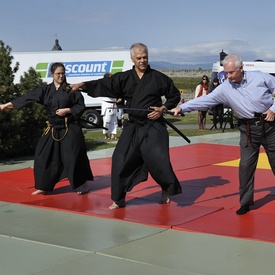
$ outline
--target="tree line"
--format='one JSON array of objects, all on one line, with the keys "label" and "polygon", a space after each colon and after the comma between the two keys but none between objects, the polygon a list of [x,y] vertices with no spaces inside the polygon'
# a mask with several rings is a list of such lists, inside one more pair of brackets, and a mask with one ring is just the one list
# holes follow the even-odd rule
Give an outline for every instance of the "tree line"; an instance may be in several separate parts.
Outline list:
[{"label": "tree line", "polygon": [[[28,156],[33,156],[37,142],[42,133],[45,126],[46,117],[44,107],[38,104],[33,104],[18,111],[10,110],[6,110],[0,113],[0,160],[17,157]],[[44,84],[40,77],[32,67],[21,76],[19,84],[14,84],[14,74],[18,71],[20,64],[18,63],[12,66],[13,57],[11,54],[12,48],[0,40],[0,102],[5,103],[34,89]]]}]

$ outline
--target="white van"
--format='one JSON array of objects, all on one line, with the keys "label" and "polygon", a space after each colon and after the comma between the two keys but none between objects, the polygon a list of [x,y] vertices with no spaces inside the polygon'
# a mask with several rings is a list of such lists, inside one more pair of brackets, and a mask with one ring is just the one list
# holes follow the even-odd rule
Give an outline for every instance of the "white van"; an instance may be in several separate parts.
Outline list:
[{"label": "white van", "polygon": [[[260,71],[268,73],[274,76],[275,76],[275,62],[265,62],[261,60],[258,60],[254,61],[243,61],[245,71],[251,71],[260,70]],[[226,55],[227,54],[222,51],[220,54],[220,61],[216,61],[212,66],[211,79],[212,80],[215,78],[217,78],[222,82],[225,76],[225,73],[222,65],[222,61]]]},{"label": "white van", "polygon": [[[20,77],[32,67],[40,74],[42,80],[47,83],[52,83],[52,78],[50,74],[50,70],[52,63],[59,62],[64,63],[66,71],[66,76],[68,83],[77,83],[102,78],[106,72],[110,72],[113,74],[117,72],[121,72],[132,68],[132,62],[131,62],[129,50],[109,50],[99,51],[94,50],[90,51],[55,51],[33,52],[13,52],[10,54],[14,57],[12,66],[17,62],[19,62],[19,69],[15,75],[14,82],[19,84]],[[92,123],[99,124],[103,123],[100,114],[102,98],[93,98],[84,93],[83,93],[86,109],[83,115],[84,119]],[[93,128],[93,125],[88,123],[84,123],[85,128]]]}]

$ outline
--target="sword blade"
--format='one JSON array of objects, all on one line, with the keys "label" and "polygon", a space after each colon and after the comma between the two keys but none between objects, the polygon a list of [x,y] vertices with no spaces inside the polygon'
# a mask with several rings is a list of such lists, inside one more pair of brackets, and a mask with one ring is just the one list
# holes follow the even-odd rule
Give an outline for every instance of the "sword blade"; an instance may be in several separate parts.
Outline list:
[{"label": "sword blade", "polygon": [[94,126],[96,127],[94,128],[101,128],[102,129],[109,130],[109,129],[105,127],[98,124],[92,122],[83,118],[79,118],[79,120],[88,124],[90,124]]},{"label": "sword blade", "polygon": [[169,126],[182,137],[189,143],[191,143],[190,139],[186,136],[175,126],[167,120],[164,118],[163,117],[164,122]]}]

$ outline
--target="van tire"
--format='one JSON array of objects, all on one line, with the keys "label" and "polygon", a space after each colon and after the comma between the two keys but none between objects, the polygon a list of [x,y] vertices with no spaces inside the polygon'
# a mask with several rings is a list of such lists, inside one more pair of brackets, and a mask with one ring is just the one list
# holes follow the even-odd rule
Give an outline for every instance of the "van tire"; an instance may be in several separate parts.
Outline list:
[{"label": "van tire", "polygon": [[88,129],[92,129],[97,128],[97,126],[89,123],[89,121],[95,124],[102,126],[102,118],[100,114],[97,110],[96,110],[91,109],[87,110],[83,113],[82,118],[83,120],[81,121],[82,127]]}]

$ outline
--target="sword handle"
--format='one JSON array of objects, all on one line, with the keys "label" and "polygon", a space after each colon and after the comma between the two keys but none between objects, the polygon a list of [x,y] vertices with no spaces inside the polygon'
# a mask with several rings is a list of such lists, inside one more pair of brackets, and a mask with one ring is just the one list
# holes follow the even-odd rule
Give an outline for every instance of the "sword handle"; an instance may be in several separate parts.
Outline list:
[{"label": "sword handle", "polygon": [[174,112],[167,110],[166,111],[165,109],[164,114],[174,115]]},{"label": "sword handle", "polygon": [[[168,110],[164,110],[163,113],[164,115],[169,114],[170,115],[174,115],[174,112]],[[181,114],[181,116],[186,116],[183,114]]]}]

